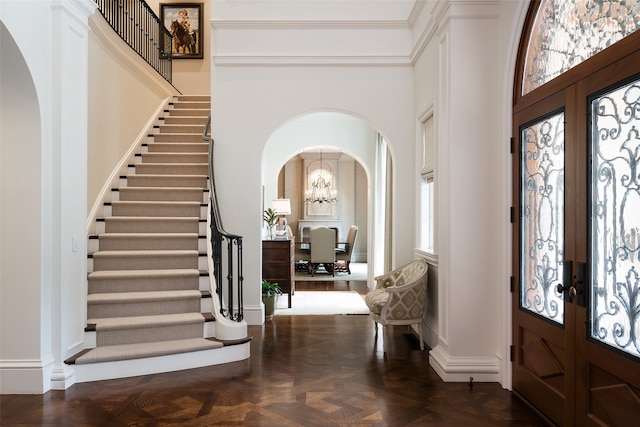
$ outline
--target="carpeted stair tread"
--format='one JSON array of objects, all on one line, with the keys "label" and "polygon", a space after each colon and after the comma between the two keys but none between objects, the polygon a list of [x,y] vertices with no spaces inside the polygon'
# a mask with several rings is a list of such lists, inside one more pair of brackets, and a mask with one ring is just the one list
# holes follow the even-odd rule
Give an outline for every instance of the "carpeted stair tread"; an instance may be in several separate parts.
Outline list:
[{"label": "carpeted stair tread", "polygon": [[166,291],[154,291],[89,294],[87,300],[87,317],[92,318],[108,318],[133,316],[162,315],[184,313],[201,312],[202,308],[201,303],[203,296],[202,292],[195,290],[170,290]]},{"label": "carpeted stair tread", "polygon": [[107,293],[89,294],[86,301],[90,304],[105,304],[110,303],[117,304],[125,302],[135,303],[142,302],[146,302],[163,301],[169,299],[175,300],[192,299],[202,299],[202,293],[198,290],[178,290],[174,291],[161,291],[139,292],[111,293]]},{"label": "carpeted stair tread", "polygon": [[93,254],[94,266],[94,271],[105,270],[117,270],[121,269],[128,270],[167,269],[190,268],[198,268],[198,263],[199,251],[195,250],[124,250],[122,251],[98,251]]},{"label": "carpeted stair tread", "polygon": [[200,134],[202,131],[202,127],[206,124],[207,118],[206,116],[188,116],[168,116],[163,118],[163,122],[168,125],[175,124],[196,124],[201,126]]},{"label": "carpeted stair tread", "polygon": [[159,270],[156,269],[152,270],[105,270],[95,271],[88,274],[88,290],[90,294],[97,293],[149,291],[174,290],[198,290],[201,272],[196,269],[171,269]]},{"label": "carpeted stair tread", "polygon": [[154,327],[160,327],[170,325],[174,325],[204,323],[205,317],[200,313],[193,312],[191,313],[167,314],[159,315],[135,316],[104,318],[88,319],[87,324],[95,324],[95,330],[99,332],[102,331],[127,330],[132,329]]},{"label": "carpeted stair tread", "polygon": [[148,145],[148,152],[153,152],[174,153],[178,152],[187,153],[204,153],[208,152],[209,144],[205,142],[204,143],[192,142],[183,142],[177,141],[175,142],[157,142]]},{"label": "carpeted stair tread", "polygon": [[115,278],[118,279],[130,279],[134,280],[140,278],[148,278],[152,277],[158,279],[169,277],[200,277],[200,271],[196,269],[165,269],[163,270],[104,270],[91,272],[88,276],[92,279],[97,280],[106,280]]},{"label": "carpeted stair tread", "polygon": [[202,136],[201,134],[185,133],[157,133],[153,135],[153,141],[157,143],[158,142],[182,142],[203,143]]},{"label": "carpeted stair tread", "polygon": [[202,116],[206,118],[210,114],[210,109],[200,108],[189,108],[191,109],[184,108],[179,109],[174,109],[169,111],[169,116]]},{"label": "carpeted stair tread", "polygon": [[75,364],[84,364],[105,362],[136,359],[191,352],[220,348],[223,347],[223,343],[202,338],[190,338],[192,339],[175,340],[156,342],[133,344],[104,346],[93,349],[75,359]]},{"label": "carpeted stair tread", "polygon": [[[159,131],[162,133],[185,133],[187,132],[192,133],[196,133],[201,134],[203,130],[203,124],[198,123],[194,124],[168,124],[166,123],[159,126]],[[205,142],[207,145],[209,144]]]},{"label": "carpeted stair tread", "polygon": [[149,163],[200,163],[208,161],[208,153],[159,153],[147,152],[140,155],[144,163]]},{"label": "carpeted stair tread", "polygon": [[178,109],[203,109],[210,110],[211,106],[210,100],[180,100],[174,103],[174,110],[169,111],[174,111]]},{"label": "carpeted stair tread", "polygon": [[202,187],[125,187],[119,189],[119,200],[124,201],[196,201],[200,202],[204,199],[203,195],[204,191]]},{"label": "carpeted stair tread", "polygon": [[193,255],[198,255],[198,250],[148,250],[144,251],[126,250],[120,250],[118,251],[99,251],[94,254],[94,258],[106,256],[111,256],[130,257],[141,256],[143,251],[149,255],[168,256]]},{"label": "carpeted stair tread", "polygon": [[205,188],[207,185],[207,181],[208,177],[205,175],[169,175],[148,174],[144,175],[129,175],[126,177],[127,181],[127,187],[198,187]]},{"label": "carpeted stair tread", "polygon": [[150,216],[161,217],[165,216],[170,217],[192,217],[201,215],[200,210],[203,202],[193,201],[152,201],[145,200],[141,201],[113,201],[109,203],[112,208],[112,215],[117,216]]},{"label": "carpeted stair tread", "polygon": [[121,216],[119,217],[109,217],[105,218],[105,232],[110,233],[115,232],[124,233],[128,232],[151,233],[159,232],[176,233],[198,233],[200,230],[200,217],[141,217]]},{"label": "carpeted stair tread", "polygon": [[201,237],[196,233],[103,233],[98,236],[100,250],[150,250],[154,249],[167,250],[194,250],[198,249],[198,239]]}]

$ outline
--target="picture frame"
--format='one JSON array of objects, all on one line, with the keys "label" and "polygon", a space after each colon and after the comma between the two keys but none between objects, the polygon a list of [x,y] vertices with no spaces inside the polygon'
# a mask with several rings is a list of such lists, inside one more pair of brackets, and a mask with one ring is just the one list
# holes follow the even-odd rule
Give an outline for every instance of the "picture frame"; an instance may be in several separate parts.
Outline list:
[{"label": "picture frame", "polygon": [[203,3],[160,3],[160,20],[168,31],[172,34],[171,47],[171,52],[172,58],[179,59],[203,59]]}]

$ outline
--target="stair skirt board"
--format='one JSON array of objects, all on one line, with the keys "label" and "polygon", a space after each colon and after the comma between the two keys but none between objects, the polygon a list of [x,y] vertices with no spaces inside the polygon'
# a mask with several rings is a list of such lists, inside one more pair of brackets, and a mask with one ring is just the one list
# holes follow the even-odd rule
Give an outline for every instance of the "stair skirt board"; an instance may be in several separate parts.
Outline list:
[{"label": "stair skirt board", "polygon": [[94,249],[88,259],[87,326],[85,344],[92,347],[65,362],[74,365],[75,382],[80,382],[172,371],[231,362],[249,357],[249,340],[227,346],[209,337],[215,337],[213,302],[209,290],[206,253],[206,222],[208,196],[208,143],[202,141],[202,130],[210,110],[210,96],[180,96],[169,107],[135,157],[134,164],[127,165],[127,176],[121,176],[119,187],[111,190],[111,200],[104,204],[104,217],[96,222],[96,235],[90,237],[90,248]]},{"label": "stair skirt board", "polygon": [[184,370],[230,363],[250,358],[250,341],[245,343],[207,350],[189,352],[176,354],[117,361],[73,365],[75,383],[104,380],[118,378],[123,378]]}]

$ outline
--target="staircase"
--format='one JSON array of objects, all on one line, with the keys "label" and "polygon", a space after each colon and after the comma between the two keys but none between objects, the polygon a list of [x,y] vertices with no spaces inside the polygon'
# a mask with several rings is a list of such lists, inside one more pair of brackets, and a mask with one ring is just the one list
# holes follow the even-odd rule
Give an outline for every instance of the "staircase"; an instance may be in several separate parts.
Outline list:
[{"label": "staircase", "polygon": [[89,236],[89,249],[86,341],[92,347],[64,362],[73,364],[77,382],[166,371],[226,362],[231,355],[213,356],[212,351],[223,350],[226,344],[215,339],[215,320],[207,270],[208,143],[202,140],[202,133],[210,111],[209,96],[181,96],[176,98],[160,119],[153,134],[136,155],[134,164],[129,165],[127,175],[120,178],[120,186],[112,190],[111,201],[104,204],[104,217],[96,220],[96,235]]}]

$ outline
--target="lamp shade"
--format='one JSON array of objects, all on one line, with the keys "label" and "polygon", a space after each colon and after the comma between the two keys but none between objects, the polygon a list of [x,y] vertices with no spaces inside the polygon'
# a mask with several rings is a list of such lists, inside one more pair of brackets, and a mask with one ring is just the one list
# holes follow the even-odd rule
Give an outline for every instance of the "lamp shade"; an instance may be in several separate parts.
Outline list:
[{"label": "lamp shade", "polygon": [[291,208],[290,199],[273,199],[271,208],[279,215],[290,215],[291,213]]}]

